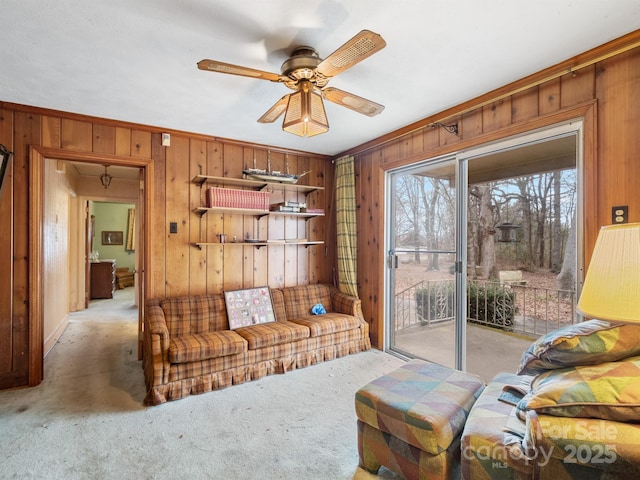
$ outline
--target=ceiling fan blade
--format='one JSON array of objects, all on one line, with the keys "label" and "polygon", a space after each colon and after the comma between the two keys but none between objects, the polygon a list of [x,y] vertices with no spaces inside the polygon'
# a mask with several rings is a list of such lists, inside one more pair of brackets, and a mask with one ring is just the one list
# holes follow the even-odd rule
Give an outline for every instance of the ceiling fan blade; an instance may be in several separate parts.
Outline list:
[{"label": "ceiling fan blade", "polygon": [[318,65],[316,70],[326,77],[332,77],[351,67],[382,49],[386,46],[386,42],[379,34],[366,30],[362,30],[351,39],[326,58]]},{"label": "ceiling fan blade", "polygon": [[381,113],[386,108],[382,105],[369,100],[336,88],[329,87],[322,90],[323,96],[329,101],[348,108],[362,114],[372,117]]},{"label": "ceiling fan blade", "polygon": [[258,123],[272,123],[280,117],[285,111],[287,107],[290,94],[287,94],[279,100],[266,112],[258,119]]},{"label": "ceiling fan blade", "polygon": [[231,64],[207,59],[202,59],[197,65],[199,69],[203,70],[249,77],[277,82],[283,81],[281,75],[269,72]]}]

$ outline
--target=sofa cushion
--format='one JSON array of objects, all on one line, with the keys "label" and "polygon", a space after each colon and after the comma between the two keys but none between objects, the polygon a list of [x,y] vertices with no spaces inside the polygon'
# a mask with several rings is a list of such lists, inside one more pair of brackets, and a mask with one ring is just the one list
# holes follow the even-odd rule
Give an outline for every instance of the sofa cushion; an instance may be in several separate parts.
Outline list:
[{"label": "sofa cushion", "polygon": [[285,310],[284,296],[282,290],[278,289],[270,289],[271,296],[272,300],[273,311],[276,319],[276,321],[287,321],[286,308]]},{"label": "sofa cushion", "polygon": [[599,320],[590,320],[555,330],[533,342],[523,354],[517,374],[531,375],[553,369],[582,365],[590,365],[618,360],[640,354],[640,326],[617,324]]},{"label": "sofa cushion", "polygon": [[278,321],[270,323],[249,326],[236,329],[235,332],[244,338],[248,343],[248,348],[252,350],[288,343],[289,343],[309,337],[309,329],[295,323]]},{"label": "sofa cushion", "polygon": [[331,292],[331,287],[323,284],[312,284],[312,285],[289,287],[282,289],[285,304],[287,319],[290,321],[311,315],[311,308],[316,304],[322,304],[327,311],[332,311]]},{"label": "sofa cushion", "polygon": [[629,421],[636,422],[640,420],[640,356],[620,361],[588,366],[579,366],[565,369],[548,371],[535,377],[531,385],[531,391],[520,403],[519,408],[524,408],[541,413],[558,416],[597,418],[624,422]]},{"label": "sofa cushion", "polygon": [[178,337],[211,331],[218,331],[227,330],[228,326],[225,303],[223,295],[199,295],[197,296],[189,296],[170,298],[161,301],[160,305],[164,312],[166,322],[170,337]]},{"label": "sofa cushion", "polygon": [[231,331],[227,330],[216,332],[208,332],[171,338],[169,349],[169,363],[187,363],[241,353],[247,350],[247,342],[242,337]]},{"label": "sofa cushion", "polygon": [[328,313],[320,315],[310,315],[291,319],[291,322],[308,327],[311,337],[316,337],[351,330],[358,329],[361,324],[360,320],[354,316],[338,313]]}]

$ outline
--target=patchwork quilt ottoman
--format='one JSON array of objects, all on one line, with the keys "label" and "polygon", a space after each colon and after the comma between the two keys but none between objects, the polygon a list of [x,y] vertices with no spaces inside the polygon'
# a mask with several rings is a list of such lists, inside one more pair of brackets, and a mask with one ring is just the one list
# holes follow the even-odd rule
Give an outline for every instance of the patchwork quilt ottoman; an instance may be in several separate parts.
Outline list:
[{"label": "patchwork quilt ottoman", "polygon": [[430,479],[459,479],[460,437],[469,411],[484,388],[484,383],[479,377],[433,363],[416,360],[408,363],[364,386],[356,392],[355,407],[357,416],[359,461],[361,467],[374,474],[383,466],[409,480]]}]

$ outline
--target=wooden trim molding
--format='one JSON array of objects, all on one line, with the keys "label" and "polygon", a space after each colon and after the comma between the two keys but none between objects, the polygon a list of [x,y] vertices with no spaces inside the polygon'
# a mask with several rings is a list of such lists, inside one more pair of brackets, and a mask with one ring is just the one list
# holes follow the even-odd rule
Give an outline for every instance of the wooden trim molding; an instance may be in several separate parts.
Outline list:
[{"label": "wooden trim molding", "polygon": [[121,128],[128,128],[157,134],[164,133],[169,133],[173,135],[208,141],[218,142],[222,144],[234,145],[246,148],[252,148],[266,150],[279,153],[304,157],[315,158],[329,161],[333,158],[329,155],[275,146],[265,145],[232,139],[162,127],[135,123],[75,113],[56,110],[35,106],[13,103],[4,101],[0,101],[0,109],[12,110],[85,122],[94,123]]},{"label": "wooden trim molding", "polygon": [[[584,257],[583,265],[586,269],[599,229],[598,220],[593,213],[597,210],[599,189],[597,175],[597,101],[593,100],[580,105],[564,109],[528,122],[509,126],[462,142],[403,158],[402,161],[385,163],[378,166],[377,185],[380,192],[385,192],[385,172],[398,167],[467,150],[488,144],[497,142],[572,121],[582,121],[583,141],[583,167],[584,195],[583,220],[584,243],[583,247]],[[371,338],[376,348],[383,350],[385,346],[385,313],[384,302],[376,302],[374,316],[376,325],[372,326],[372,330],[378,335]],[[376,290],[378,298],[385,298],[384,280],[384,270],[386,263],[386,251],[382,248],[377,248],[377,261],[381,272],[377,277]],[[379,239],[385,239],[384,223],[379,221],[377,233]],[[387,198],[379,198],[380,205],[386,205]],[[363,158],[371,153],[362,153]]]},{"label": "wooden trim molding", "polygon": [[590,114],[588,112],[596,110],[597,101],[593,100],[579,105],[569,107],[529,121],[510,125],[504,128],[497,130],[453,144],[443,146],[426,152],[421,152],[394,162],[387,162],[379,166],[383,171],[387,171],[402,166],[466,150],[494,142],[503,141],[508,138],[517,136],[548,128],[554,125],[568,122],[572,120],[578,120]]},{"label": "wooden trim molding", "polygon": [[[43,319],[44,290],[43,285],[43,211],[44,185],[43,178],[45,159],[110,164],[144,169],[145,187],[144,197],[146,204],[144,210],[145,225],[150,225],[152,214],[150,206],[153,195],[153,160],[150,159],[84,152],[80,152],[36,146],[29,146],[29,153],[29,246],[29,319],[29,386],[39,385],[43,378],[43,356],[44,352]],[[145,228],[142,236],[143,246],[143,273],[150,266],[149,229]],[[149,275],[142,275],[144,292],[149,292]],[[146,299],[142,298],[140,310]]]},{"label": "wooden trim molding", "polygon": [[640,47],[640,29],[545,69],[527,77],[516,81],[446,110],[442,111],[382,136],[341,153],[334,158],[346,155],[357,155],[391,142],[405,135],[431,126],[437,122],[447,123],[452,120],[459,119],[463,115],[498,101],[568,74],[574,74],[579,70],[636,48]]},{"label": "wooden trim molding", "polygon": [[41,152],[35,147],[31,146],[29,150],[30,163],[29,178],[29,203],[30,207],[29,230],[29,296],[29,375],[29,386],[35,386],[43,380],[43,352],[44,346],[42,305],[43,307],[43,281],[42,276],[43,254],[43,230],[42,226],[43,220],[43,166],[44,158]]}]

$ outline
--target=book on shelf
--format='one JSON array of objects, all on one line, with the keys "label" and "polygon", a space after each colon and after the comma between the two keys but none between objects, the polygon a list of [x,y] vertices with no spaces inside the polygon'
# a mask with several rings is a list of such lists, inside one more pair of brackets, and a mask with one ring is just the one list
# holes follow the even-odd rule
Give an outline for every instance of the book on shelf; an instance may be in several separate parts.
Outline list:
[{"label": "book on shelf", "polygon": [[301,211],[301,208],[296,206],[288,206],[276,204],[271,206],[271,211],[281,212],[298,213]]},{"label": "book on shelf", "polygon": [[206,190],[205,199],[205,206],[208,208],[231,208],[266,211],[269,211],[269,192],[256,191],[252,190],[244,190],[216,187],[211,187]]},{"label": "book on shelf", "polygon": [[287,201],[280,202],[275,204],[276,205],[288,207],[293,207],[306,208],[307,205],[306,202],[302,202],[294,201],[287,200]]},{"label": "book on shelf", "polygon": [[301,209],[301,212],[308,213],[320,214],[324,214],[325,213],[323,208],[305,208]]}]

